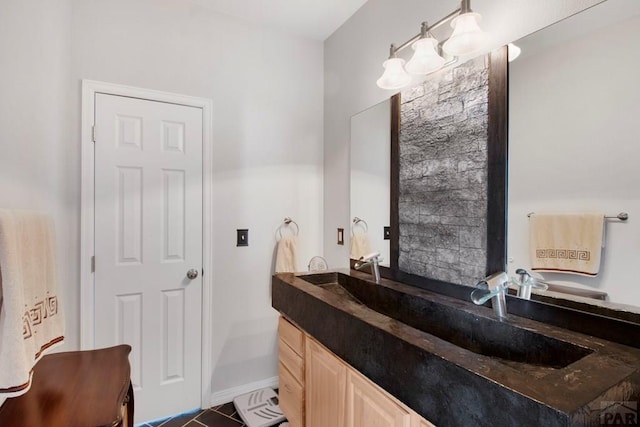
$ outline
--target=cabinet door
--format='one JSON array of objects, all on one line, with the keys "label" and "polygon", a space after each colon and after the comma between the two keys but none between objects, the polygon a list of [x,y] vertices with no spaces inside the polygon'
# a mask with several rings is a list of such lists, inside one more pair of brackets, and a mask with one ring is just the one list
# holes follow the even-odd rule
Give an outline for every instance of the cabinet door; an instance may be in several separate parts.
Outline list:
[{"label": "cabinet door", "polygon": [[310,339],[307,339],[305,353],[306,373],[305,380],[306,402],[306,427],[344,427],[346,373],[347,369],[345,364],[328,351]]},{"label": "cabinet door", "polygon": [[412,421],[412,414],[407,410],[397,404],[394,399],[380,389],[374,384],[360,375],[350,370],[347,375],[347,416],[346,427],[411,427]]},{"label": "cabinet door", "polygon": [[415,422],[418,427],[435,427],[435,425],[427,421],[418,415],[416,413],[415,418],[416,416],[416,420]]}]

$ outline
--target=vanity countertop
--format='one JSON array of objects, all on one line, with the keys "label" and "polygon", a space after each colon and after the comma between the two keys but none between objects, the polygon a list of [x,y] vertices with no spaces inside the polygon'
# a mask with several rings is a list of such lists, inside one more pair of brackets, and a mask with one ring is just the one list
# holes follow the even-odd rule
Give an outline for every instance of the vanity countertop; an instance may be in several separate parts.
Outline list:
[{"label": "vanity countertop", "polygon": [[[466,425],[489,426],[582,426],[601,425],[602,414],[627,412],[625,401],[634,406],[640,398],[640,349],[627,346],[510,314],[507,323],[517,329],[543,337],[584,350],[586,355],[560,368],[500,359],[469,350],[413,327],[372,309],[352,298],[315,285],[293,273],[274,274],[272,282],[272,305],[338,356],[424,417],[440,427]],[[389,280],[383,279],[380,285],[369,282],[369,286],[382,286],[381,290],[406,293],[405,304],[413,298],[426,300],[439,306],[461,311],[479,321],[495,318],[491,309]],[[336,274],[344,274],[364,284],[370,276],[351,270],[339,270]],[[519,342],[521,347],[536,343]]]}]

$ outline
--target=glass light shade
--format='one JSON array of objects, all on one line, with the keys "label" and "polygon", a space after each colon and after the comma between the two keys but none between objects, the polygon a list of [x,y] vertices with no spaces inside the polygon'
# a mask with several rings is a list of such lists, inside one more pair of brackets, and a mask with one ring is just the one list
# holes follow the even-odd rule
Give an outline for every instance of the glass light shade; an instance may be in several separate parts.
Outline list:
[{"label": "glass light shade", "polygon": [[452,20],[451,25],[454,30],[450,38],[443,44],[443,50],[452,55],[457,56],[462,56],[474,53],[484,48],[487,41],[487,35],[479,27],[478,22],[482,17],[477,13],[466,13],[458,16]]},{"label": "glass light shade", "polygon": [[439,70],[445,64],[445,59],[438,54],[436,50],[438,43],[436,39],[428,37],[426,38],[420,39],[413,43],[412,47],[415,51],[413,56],[410,61],[406,64],[406,71],[412,74],[420,75],[421,74],[427,74]]},{"label": "glass light shade", "polygon": [[391,58],[382,63],[385,70],[382,76],[376,82],[378,86],[383,89],[399,89],[407,85],[411,80],[411,76],[404,70],[403,66],[405,62],[402,58]]},{"label": "glass light shade", "polygon": [[508,43],[508,62],[511,62],[518,58],[521,53],[521,48],[520,48],[512,43]]}]

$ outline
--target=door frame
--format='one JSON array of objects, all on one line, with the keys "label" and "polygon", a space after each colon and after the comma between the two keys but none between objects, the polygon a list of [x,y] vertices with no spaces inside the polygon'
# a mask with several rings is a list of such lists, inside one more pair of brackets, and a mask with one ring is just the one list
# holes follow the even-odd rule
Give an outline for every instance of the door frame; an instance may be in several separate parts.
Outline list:
[{"label": "door frame", "polygon": [[80,298],[80,346],[83,351],[93,349],[95,344],[94,327],[95,302],[94,275],[92,268],[92,259],[95,245],[94,222],[95,146],[93,140],[93,127],[95,119],[95,98],[97,94],[106,94],[201,108],[203,113],[203,181],[202,185],[203,195],[202,254],[203,258],[202,293],[201,346],[201,406],[208,405],[211,396],[212,354],[212,322],[213,244],[213,194],[212,190],[213,166],[212,114],[213,108],[213,100],[209,99],[97,81],[82,79],[81,152],[81,242],[80,263],[81,267]]}]

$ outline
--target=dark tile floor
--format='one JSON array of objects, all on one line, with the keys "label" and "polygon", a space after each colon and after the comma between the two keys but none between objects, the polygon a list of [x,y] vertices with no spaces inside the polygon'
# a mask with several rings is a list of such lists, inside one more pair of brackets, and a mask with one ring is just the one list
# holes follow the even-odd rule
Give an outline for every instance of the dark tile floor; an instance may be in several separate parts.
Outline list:
[{"label": "dark tile floor", "polygon": [[233,403],[228,403],[223,405],[217,406],[209,409],[197,411],[189,414],[184,414],[171,418],[141,425],[140,427],[200,427],[204,426],[211,427],[244,427],[245,425],[235,410]]},{"label": "dark tile floor", "polygon": [[197,411],[189,414],[185,414],[172,418],[139,425],[139,427],[230,427],[246,427],[235,409],[234,403],[226,403],[226,404],[214,407],[209,409]]}]

